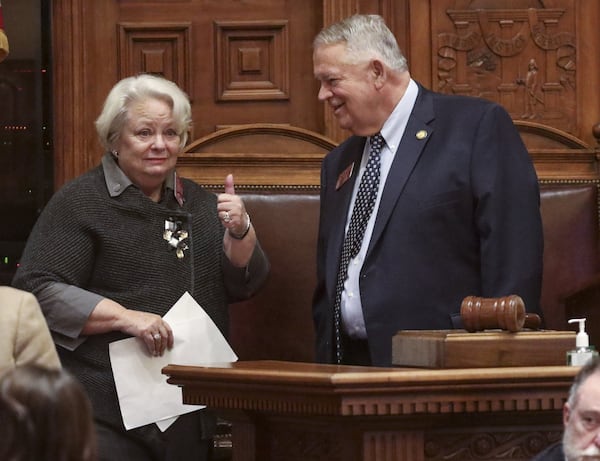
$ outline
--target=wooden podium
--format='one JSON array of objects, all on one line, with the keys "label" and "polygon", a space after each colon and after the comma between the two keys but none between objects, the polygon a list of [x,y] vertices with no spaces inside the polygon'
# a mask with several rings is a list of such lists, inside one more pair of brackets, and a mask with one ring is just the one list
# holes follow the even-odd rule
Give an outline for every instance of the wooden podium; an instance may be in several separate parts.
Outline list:
[{"label": "wooden podium", "polygon": [[483,368],[440,370],[338,366],[276,361],[247,361],[208,367],[169,365],[162,369],[169,383],[182,387],[184,404],[204,404],[218,410],[232,425],[233,461],[455,461],[480,460],[527,461],[542,448],[560,439],[562,434],[562,408],[577,368],[563,366]]}]

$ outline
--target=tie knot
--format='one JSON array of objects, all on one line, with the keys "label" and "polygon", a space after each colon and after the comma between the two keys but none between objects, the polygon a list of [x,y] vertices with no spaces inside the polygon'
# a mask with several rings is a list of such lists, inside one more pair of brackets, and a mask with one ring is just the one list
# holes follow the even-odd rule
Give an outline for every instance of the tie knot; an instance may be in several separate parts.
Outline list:
[{"label": "tie knot", "polygon": [[381,133],[378,132],[370,138],[370,148],[371,152],[375,152],[380,153],[384,143],[385,142],[383,137],[382,137]]}]

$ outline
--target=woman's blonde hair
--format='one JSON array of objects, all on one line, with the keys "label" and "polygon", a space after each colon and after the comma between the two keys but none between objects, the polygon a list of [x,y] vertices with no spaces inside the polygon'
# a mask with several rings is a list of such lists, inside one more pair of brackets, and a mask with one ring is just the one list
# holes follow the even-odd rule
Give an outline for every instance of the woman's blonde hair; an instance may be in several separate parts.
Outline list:
[{"label": "woman's blonde hair", "polygon": [[123,79],[112,88],[105,101],[101,112],[95,123],[96,129],[101,143],[107,151],[112,151],[127,121],[129,107],[133,103],[151,99],[156,99],[166,102],[172,110],[172,115],[177,132],[180,137],[180,146],[181,150],[186,145],[192,121],[191,116],[191,107],[188,96],[173,82],[164,78],[149,74],[141,74],[136,76]]}]

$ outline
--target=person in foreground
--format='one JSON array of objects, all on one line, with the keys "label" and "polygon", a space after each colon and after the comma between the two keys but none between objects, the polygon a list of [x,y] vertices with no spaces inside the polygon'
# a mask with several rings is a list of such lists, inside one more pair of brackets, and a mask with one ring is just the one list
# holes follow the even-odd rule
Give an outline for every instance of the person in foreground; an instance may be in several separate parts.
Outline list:
[{"label": "person in foreground", "polygon": [[534,457],[531,461],[600,461],[600,359],[594,358],[580,369],[570,389],[567,401],[563,408],[563,419],[564,429],[562,441],[552,445]]},{"label": "person in foreground", "polygon": [[522,297],[529,312],[539,314],[543,244],[537,176],[525,146],[506,111],[500,105],[483,99],[433,93],[413,80],[395,38],[379,15],[356,15],[323,29],[313,41],[314,76],[320,82],[319,99],[330,106],[340,126],[353,134],[325,157],[321,172],[321,201],[317,256],[317,282],[313,303],[317,361],[363,365],[390,366],[392,361],[392,338],[399,330],[422,329],[448,329],[460,327],[460,305],[465,296],[497,297],[514,294]]},{"label": "person in foreground", "polygon": [[0,344],[0,376],[14,367],[29,364],[34,364],[54,369],[60,368],[61,364],[45,320],[37,300],[32,293],[6,286],[0,286],[0,293]]},{"label": "person in foreground", "polygon": [[95,433],[90,402],[81,384],[69,373],[63,369],[51,369],[31,364],[11,368],[0,380],[0,425],[3,440],[0,444],[0,459],[14,461],[95,461],[97,457]]},{"label": "person in foreground", "polygon": [[161,318],[187,290],[226,336],[229,302],[249,297],[258,290],[268,275],[269,263],[260,246],[242,200],[235,192],[231,174],[225,180],[224,193],[216,195],[177,175],[175,168],[178,155],[185,146],[191,122],[191,110],[188,98],[173,82],[151,75],[124,78],[113,87],[96,122],[97,132],[106,152],[100,165],[67,184],[52,197],[34,226],[12,284],[37,295],[59,349],[62,364],[82,381],[91,399],[98,433],[99,456],[100,460],[202,460],[208,457],[213,419],[205,410],[181,416],[163,433],[153,424],[125,431],[122,421],[109,359],[109,343],[130,336],[140,338],[150,355],[161,356],[174,342],[172,328]]}]

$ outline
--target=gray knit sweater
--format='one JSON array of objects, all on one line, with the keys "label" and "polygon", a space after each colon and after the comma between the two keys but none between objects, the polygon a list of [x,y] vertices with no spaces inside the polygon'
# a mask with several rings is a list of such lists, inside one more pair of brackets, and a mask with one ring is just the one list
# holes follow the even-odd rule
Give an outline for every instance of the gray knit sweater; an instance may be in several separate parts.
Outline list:
[{"label": "gray knit sweater", "polygon": [[[21,265],[14,278],[13,285],[34,293],[53,282],[76,286],[118,302],[127,308],[148,311],[162,316],[187,290],[207,312],[223,333],[227,335],[227,302],[250,296],[265,280],[268,270],[268,263],[258,244],[247,269],[232,268],[223,252],[223,229],[217,215],[216,196],[189,180],[182,180],[185,201],[181,207],[172,193],[165,193],[161,203],[153,202],[134,186],[130,186],[119,195],[112,197],[108,193],[102,166],[98,167],[67,184],[52,197],[33,229],[21,260]],[[92,400],[96,418],[113,426],[123,428],[108,353],[108,343],[126,337],[116,332],[91,336],[73,352],[59,347],[62,363],[83,382]],[[163,237],[166,219],[179,222],[189,235],[183,258],[178,258],[175,250]],[[61,331],[51,313],[42,305],[51,330]]]}]

